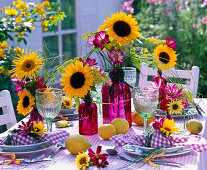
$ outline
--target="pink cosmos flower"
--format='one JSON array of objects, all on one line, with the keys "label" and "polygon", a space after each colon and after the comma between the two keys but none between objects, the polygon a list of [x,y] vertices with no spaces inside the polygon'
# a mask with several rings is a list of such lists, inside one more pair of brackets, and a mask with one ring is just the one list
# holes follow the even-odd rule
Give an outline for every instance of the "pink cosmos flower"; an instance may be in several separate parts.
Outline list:
[{"label": "pink cosmos flower", "polygon": [[[88,154],[92,162],[99,167],[101,166],[107,165],[107,162],[102,162],[105,161],[106,161],[108,154],[104,153],[105,154],[100,154],[101,152],[102,146],[98,146],[97,149],[96,153],[95,154],[91,148],[88,149]],[[99,160],[101,160],[102,165],[100,164]]]},{"label": "pink cosmos flower", "polygon": [[101,31],[99,32],[95,35],[95,39],[93,41],[94,46],[97,47],[101,47],[101,50],[103,50],[105,41],[106,43],[109,42],[109,38],[108,33],[107,35],[105,31]]},{"label": "pink cosmos flower", "polygon": [[125,1],[123,5],[122,4],[122,8],[121,11],[125,10],[130,13],[133,14],[134,13],[134,9],[135,8],[131,7],[131,4],[135,1],[133,0],[128,0],[130,1]]},{"label": "pink cosmos flower", "polygon": [[202,18],[202,22],[205,24],[207,24],[207,17],[203,17],[205,18]]},{"label": "pink cosmos flower", "polygon": [[159,36],[151,36],[151,39],[159,39]]},{"label": "pink cosmos flower", "polygon": [[15,87],[15,89],[17,92],[18,93],[24,92],[23,91],[23,89],[27,82],[22,80],[19,80],[21,79],[14,77],[16,78],[11,78],[11,80],[12,82],[17,84],[18,86]]},{"label": "pink cosmos flower", "polygon": [[176,49],[177,43],[176,44],[175,39],[171,39],[170,35],[169,37],[166,37],[166,45],[171,48]]},{"label": "pink cosmos flower", "polygon": [[182,89],[181,87],[178,91],[177,89],[177,85],[175,84],[172,85],[172,86],[169,84],[167,84],[165,88],[166,93],[168,97],[168,98],[175,99],[182,96]]},{"label": "pink cosmos flower", "polygon": [[89,47],[93,46],[93,42],[95,38],[95,35],[93,35],[88,39],[87,46]]},{"label": "pink cosmos flower", "polygon": [[207,0],[204,0],[202,4],[201,5],[202,8],[206,6],[207,4]]},{"label": "pink cosmos flower", "polygon": [[158,118],[160,119],[155,119],[153,124],[152,125],[155,130],[159,130],[163,125],[164,119],[162,118]]},{"label": "pink cosmos flower", "polygon": [[165,112],[168,110],[168,104],[172,101],[170,99],[166,99],[165,97],[165,99],[161,101],[160,105],[160,109]]},{"label": "pink cosmos flower", "polygon": [[167,13],[172,11],[171,10],[170,8],[166,8],[166,11]]},{"label": "pink cosmos flower", "polygon": [[92,67],[98,64],[97,62],[96,64],[96,59],[87,58],[86,62],[81,59],[83,58],[79,58],[79,62],[80,61],[85,65],[87,65],[88,63],[89,67]]},{"label": "pink cosmos flower", "polygon": [[186,0],[185,2],[185,6],[189,6],[188,5],[190,1],[191,0]]},{"label": "pink cosmos flower", "polygon": [[109,56],[111,60],[114,64],[119,63],[123,64],[124,63],[123,59],[124,61],[124,55],[122,51],[120,50],[111,50],[110,52],[110,56]]},{"label": "pink cosmos flower", "polygon": [[23,134],[21,135],[25,136],[29,135],[30,131],[33,130],[33,122],[29,119],[30,120],[26,123],[22,121],[20,122],[23,124],[18,126],[18,127],[20,130],[19,129],[18,134]]}]

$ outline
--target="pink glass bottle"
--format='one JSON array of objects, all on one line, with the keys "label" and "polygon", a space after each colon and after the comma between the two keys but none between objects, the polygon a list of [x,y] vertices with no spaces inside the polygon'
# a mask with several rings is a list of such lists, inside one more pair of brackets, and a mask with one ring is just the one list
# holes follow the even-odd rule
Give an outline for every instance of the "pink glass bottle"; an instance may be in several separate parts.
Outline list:
[{"label": "pink glass bottle", "polygon": [[103,85],[102,90],[102,103],[106,103],[107,104],[102,104],[103,122],[105,124],[106,124],[110,123],[113,119],[118,118],[122,118],[126,119],[129,122],[130,128],[132,124],[131,111],[131,92],[129,87],[125,84],[121,82],[114,79],[112,79],[112,83],[111,85],[107,84],[107,83]]},{"label": "pink glass bottle", "polygon": [[98,131],[98,127],[97,110],[97,105],[94,103],[86,103],[84,102],[80,104],[79,109],[79,134],[84,135],[92,135],[97,133]]}]

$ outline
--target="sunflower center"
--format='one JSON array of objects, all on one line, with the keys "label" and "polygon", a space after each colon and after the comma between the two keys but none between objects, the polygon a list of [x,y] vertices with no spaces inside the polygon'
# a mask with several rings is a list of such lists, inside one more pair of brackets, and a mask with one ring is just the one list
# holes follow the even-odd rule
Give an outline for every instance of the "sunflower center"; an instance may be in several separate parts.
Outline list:
[{"label": "sunflower center", "polygon": [[176,104],[175,104],[172,106],[173,110],[177,110],[178,109],[178,105]]},{"label": "sunflower center", "polygon": [[159,55],[159,59],[162,63],[166,64],[169,63],[170,58],[168,54],[165,52],[161,52]]},{"label": "sunflower center", "polygon": [[28,71],[32,70],[34,67],[34,62],[32,61],[27,61],[23,64],[22,68],[23,70]]},{"label": "sunflower center", "polygon": [[23,99],[23,107],[26,108],[29,106],[29,97],[27,96],[26,95]]},{"label": "sunflower center", "polygon": [[70,83],[72,87],[76,89],[80,88],[84,85],[85,81],[85,79],[84,74],[80,72],[77,72],[73,74],[70,79]]},{"label": "sunflower center", "polygon": [[171,129],[167,127],[164,129],[167,131],[171,131]]},{"label": "sunflower center", "polygon": [[81,165],[86,164],[86,158],[84,157],[82,158],[81,158],[79,162],[80,164]]},{"label": "sunflower center", "polygon": [[118,21],[114,23],[113,28],[114,32],[119,36],[122,37],[128,36],[131,32],[131,28],[128,23],[127,23],[123,21]]}]

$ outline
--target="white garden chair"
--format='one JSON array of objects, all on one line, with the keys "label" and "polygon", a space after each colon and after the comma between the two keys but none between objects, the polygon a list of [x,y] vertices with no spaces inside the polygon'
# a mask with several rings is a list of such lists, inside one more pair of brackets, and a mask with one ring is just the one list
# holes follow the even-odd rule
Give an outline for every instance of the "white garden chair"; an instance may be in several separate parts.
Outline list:
[{"label": "white garden chair", "polygon": [[[186,80],[186,84],[182,84],[182,87],[189,90],[193,93],[194,97],[196,96],[198,88],[199,74],[199,67],[195,66],[193,66],[191,70],[177,70],[173,69],[171,70],[163,71],[163,75],[166,77],[171,78],[180,78],[178,79]],[[157,76],[157,70],[153,70],[153,69],[147,66],[142,64],[141,67],[141,69],[139,77],[139,87],[144,87],[151,86],[151,84],[152,80],[149,80],[149,77],[152,77]],[[167,82],[171,84],[169,81]],[[178,84],[177,81],[176,84]],[[179,80],[178,82],[180,82]]]},{"label": "white garden chair", "polygon": [[3,114],[4,115],[0,115],[0,125],[6,125],[8,129],[10,128],[17,123],[16,117],[15,114],[13,107],[13,106],[10,93],[8,90],[4,90],[0,92],[0,107],[2,108]]}]

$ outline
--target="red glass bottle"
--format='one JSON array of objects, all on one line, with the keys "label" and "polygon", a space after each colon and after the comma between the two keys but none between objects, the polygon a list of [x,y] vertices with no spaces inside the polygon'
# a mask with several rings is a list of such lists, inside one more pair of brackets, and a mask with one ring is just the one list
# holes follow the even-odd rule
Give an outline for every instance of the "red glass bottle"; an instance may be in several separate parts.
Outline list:
[{"label": "red glass bottle", "polygon": [[98,127],[97,110],[97,105],[94,103],[88,103],[84,102],[80,104],[79,109],[79,134],[84,135],[92,135],[97,133],[98,131]]},{"label": "red glass bottle", "polygon": [[131,92],[129,87],[125,84],[115,79],[112,79],[112,84],[110,85],[106,83],[102,88],[102,103],[106,103],[107,104],[102,104],[103,122],[105,124],[106,124],[110,123],[113,119],[118,118],[123,118],[127,120],[131,128],[132,123],[131,112]]}]

